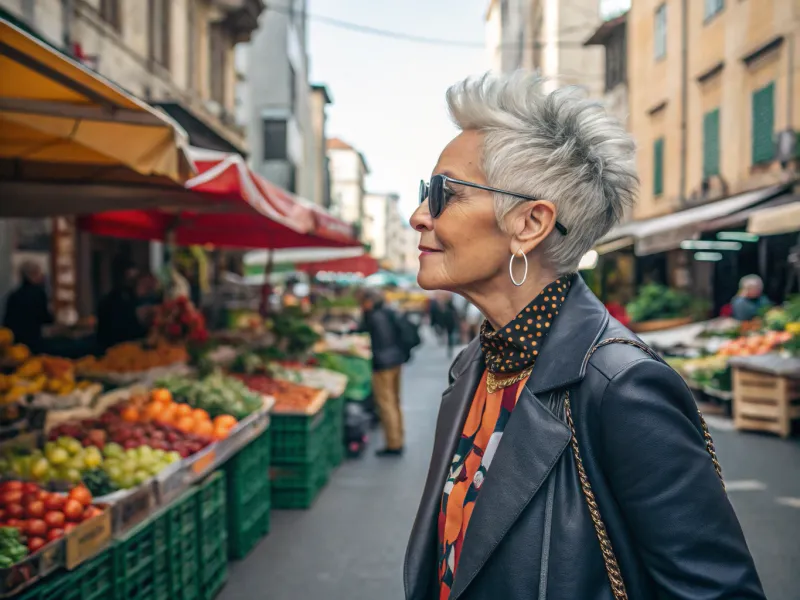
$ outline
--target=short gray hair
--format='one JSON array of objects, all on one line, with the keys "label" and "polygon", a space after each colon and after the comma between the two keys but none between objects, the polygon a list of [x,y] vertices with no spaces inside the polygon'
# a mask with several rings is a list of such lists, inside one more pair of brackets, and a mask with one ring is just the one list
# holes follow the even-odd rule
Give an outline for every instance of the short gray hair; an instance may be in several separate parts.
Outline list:
[{"label": "short gray hair", "polygon": [[761,277],[755,274],[751,274],[743,277],[740,281],[739,289],[742,290],[749,288],[757,288],[761,291],[763,291],[764,287],[763,281]]},{"label": "short gray hair", "polygon": [[[576,271],[581,257],[622,218],[626,207],[633,204],[638,185],[634,161],[635,145],[633,139],[616,119],[608,115],[600,103],[586,99],[583,91],[577,87],[565,87],[548,94],[541,92],[542,79],[532,74],[520,71],[507,75],[487,74],[478,78],[469,78],[454,85],[447,91],[447,101],[452,119],[461,130],[477,130],[484,133],[483,168],[488,184],[495,187],[552,201],[556,207],[558,219],[569,231],[566,237],[555,231],[544,244],[545,258],[559,274]],[[501,228],[506,216],[521,200],[507,195],[495,194],[496,214]]]}]

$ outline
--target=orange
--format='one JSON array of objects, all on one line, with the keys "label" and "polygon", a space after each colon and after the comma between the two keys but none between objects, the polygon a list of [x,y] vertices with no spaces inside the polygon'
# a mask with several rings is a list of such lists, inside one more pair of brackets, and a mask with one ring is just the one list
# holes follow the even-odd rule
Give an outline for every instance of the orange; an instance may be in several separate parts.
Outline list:
[{"label": "orange", "polygon": [[152,391],[152,400],[159,403],[164,404],[168,404],[173,401],[172,393],[168,390],[163,388],[157,388]]},{"label": "orange", "polygon": [[177,404],[176,411],[176,416],[180,417],[192,416],[192,409],[190,405],[186,404]]},{"label": "orange", "polygon": [[193,433],[201,436],[208,437],[212,437],[214,434],[214,427],[209,420],[201,420],[195,419],[195,423]]},{"label": "orange", "polygon": [[214,420],[214,424],[215,428],[222,427],[229,430],[238,423],[237,422],[236,418],[230,415],[218,415]]},{"label": "orange", "polygon": [[158,420],[164,410],[164,405],[157,402],[151,402],[144,407],[143,416],[144,420]]},{"label": "orange", "polygon": [[122,411],[122,415],[123,420],[130,422],[138,422],[140,418],[139,412],[136,408],[132,406],[128,406]]},{"label": "orange", "polygon": [[197,408],[192,411],[192,417],[198,422],[202,421],[206,421],[210,422],[210,417],[207,411],[201,408]]},{"label": "orange", "polygon": [[176,426],[179,430],[187,433],[193,431],[195,427],[195,423],[194,419],[190,416],[184,416],[177,419]]},{"label": "orange", "polygon": [[158,420],[163,423],[171,424],[175,420],[176,414],[176,404],[167,404],[162,410]]},{"label": "orange", "polygon": [[213,439],[219,440],[227,438],[230,432],[230,428],[224,426],[215,425],[213,432]]}]

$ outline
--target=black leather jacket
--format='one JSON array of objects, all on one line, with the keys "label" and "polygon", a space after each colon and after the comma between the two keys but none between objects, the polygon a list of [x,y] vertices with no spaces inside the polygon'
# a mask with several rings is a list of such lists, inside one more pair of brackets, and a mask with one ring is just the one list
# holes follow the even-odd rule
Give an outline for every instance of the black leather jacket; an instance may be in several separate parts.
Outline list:
[{"label": "black leather jacket", "polygon": [[[614,599],[596,533],[578,478],[564,407],[565,392],[569,391],[571,410],[581,455],[630,600],[745,600],[765,598],[739,523],[706,449],[695,402],[680,376],[639,348],[616,342],[590,352],[600,341],[613,338],[637,339],[609,315],[581,279],[577,277],[533,372],[513,412],[476,503],[465,538],[450,598],[469,600],[610,600]],[[404,579],[407,600],[438,600],[436,525],[446,474],[484,366],[477,339],[456,359],[451,370],[451,384],[442,398],[429,474],[407,549]]]}]

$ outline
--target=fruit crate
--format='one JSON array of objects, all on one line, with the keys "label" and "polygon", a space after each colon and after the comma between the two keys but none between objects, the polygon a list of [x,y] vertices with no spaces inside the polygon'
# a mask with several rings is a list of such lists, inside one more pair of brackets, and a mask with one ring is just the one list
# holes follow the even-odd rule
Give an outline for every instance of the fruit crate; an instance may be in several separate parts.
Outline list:
[{"label": "fruit crate", "polygon": [[170,578],[167,551],[167,521],[164,517],[163,511],[159,511],[126,533],[122,538],[118,539],[112,549],[115,581],[115,597],[127,600],[170,600]]},{"label": "fruit crate", "polygon": [[329,435],[328,446],[328,455],[329,465],[332,469],[337,467],[343,462],[345,454],[344,437],[344,407],[345,401],[343,397],[329,399],[326,405],[328,434]]},{"label": "fruit crate", "polygon": [[328,429],[325,425],[327,420],[327,410],[323,408],[313,415],[289,415],[277,414],[272,416],[271,426],[272,434],[272,462],[282,464],[307,462],[317,455],[328,442]]},{"label": "fruit crate", "polygon": [[170,589],[173,598],[180,600],[197,600],[201,597],[200,582],[200,570],[198,528],[198,503],[199,491],[198,487],[192,487],[179,498],[174,501],[164,509],[163,516],[166,522],[167,540],[167,554]]},{"label": "fruit crate", "polygon": [[329,475],[328,465],[323,456],[320,462],[322,466],[317,468],[314,479],[308,481],[306,485],[294,487],[284,487],[274,486],[271,492],[272,496],[272,506],[276,509],[305,509],[310,508],[318,496],[319,493],[327,483]]},{"label": "fruit crate", "polygon": [[269,470],[270,483],[273,490],[282,489],[311,488],[319,487],[321,481],[325,480],[330,470],[330,451],[328,447],[324,447],[313,459],[303,463],[293,463],[287,464],[273,463]]},{"label": "fruit crate", "polygon": [[229,557],[233,559],[241,559],[269,532],[270,520],[270,476],[271,430],[267,429],[261,435],[246,446],[226,463],[228,548]]},{"label": "fruit crate", "polygon": [[207,600],[214,599],[228,579],[228,534],[226,516],[226,475],[224,470],[218,470],[198,485],[197,523],[199,563],[201,565],[199,582],[200,586],[200,598]]}]

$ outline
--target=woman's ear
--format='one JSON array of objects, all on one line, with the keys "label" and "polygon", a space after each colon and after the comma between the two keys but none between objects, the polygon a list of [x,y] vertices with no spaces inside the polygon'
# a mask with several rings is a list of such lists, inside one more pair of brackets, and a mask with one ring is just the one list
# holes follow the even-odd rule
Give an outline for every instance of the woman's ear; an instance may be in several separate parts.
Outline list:
[{"label": "woman's ear", "polygon": [[556,211],[553,203],[545,200],[523,203],[509,214],[507,224],[512,235],[510,252],[516,254],[523,253],[528,254],[541,244],[553,231],[556,219]]}]

